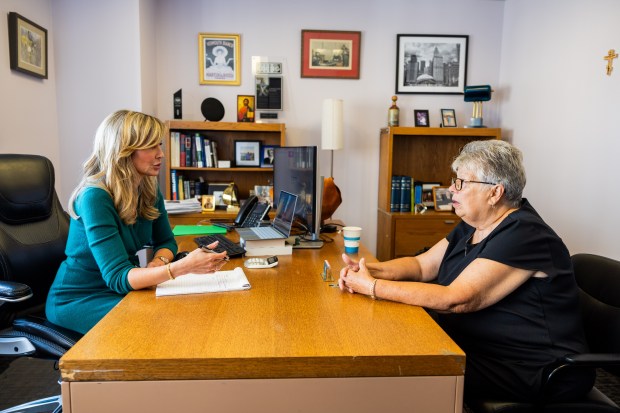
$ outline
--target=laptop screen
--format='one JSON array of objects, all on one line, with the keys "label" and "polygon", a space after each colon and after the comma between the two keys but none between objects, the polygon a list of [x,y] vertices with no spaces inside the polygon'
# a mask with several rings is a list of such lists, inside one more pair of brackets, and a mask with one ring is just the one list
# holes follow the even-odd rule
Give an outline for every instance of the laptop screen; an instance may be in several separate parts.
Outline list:
[{"label": "laptop screen", "polygon": [[294,217],[295,209],[297,201],[297,195],[295,195],[285,191],[281,191],[278,202],[276,215],[273,222],[275,229],[288,237],[290,233]]}]

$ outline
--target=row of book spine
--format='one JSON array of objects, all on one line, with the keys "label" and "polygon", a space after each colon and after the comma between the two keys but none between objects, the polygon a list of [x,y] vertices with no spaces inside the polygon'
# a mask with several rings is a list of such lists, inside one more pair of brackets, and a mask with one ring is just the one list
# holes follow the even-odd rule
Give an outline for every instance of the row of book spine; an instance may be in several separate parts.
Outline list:
[{"label": "row of book spine", "polygon": [[422,198],[423,182],[414,180],[411,176],[401,175],[393,175],[391,183],[391,189],[390,212],[411,212],[414,206],[422,202]]},{"label": "row of book spine", "polygon": [[180,167],[193,167],[206,168],[217,167],[218,163],[217,141],[211,139],[198,133],[191,135],[176,131],[171,132],[170,162],[171,168]]},{"label": "row of book spine", "polygon": [[171,200],[181,200],[193,198],[207,193],[208,186],[202,177],[194,180],[185,178],[174,169],[170,171],[171,177]]}]

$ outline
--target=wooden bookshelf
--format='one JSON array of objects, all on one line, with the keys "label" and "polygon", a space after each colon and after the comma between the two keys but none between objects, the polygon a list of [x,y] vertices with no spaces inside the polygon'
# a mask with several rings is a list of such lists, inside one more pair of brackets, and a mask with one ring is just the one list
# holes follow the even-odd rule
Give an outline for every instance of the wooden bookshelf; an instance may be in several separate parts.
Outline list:
[{"label": "wooden bookshelf", "polygon": [[422,215],[411,212],[390,212],[391,182],[393,175],[407,175],[416,180],[430,182],[437,182],[449,187],[453,175],[451,164],[454,158],[465,144],[473,140],[501,139],[501,128],[437,128],[415,127],[389,127],[380,130],[380,154],[377,235],[377,258],[383,260],[412,255],[426,247],[430,247],[446,235],[460,220],[453,212],[438,212],[430,209]]}]

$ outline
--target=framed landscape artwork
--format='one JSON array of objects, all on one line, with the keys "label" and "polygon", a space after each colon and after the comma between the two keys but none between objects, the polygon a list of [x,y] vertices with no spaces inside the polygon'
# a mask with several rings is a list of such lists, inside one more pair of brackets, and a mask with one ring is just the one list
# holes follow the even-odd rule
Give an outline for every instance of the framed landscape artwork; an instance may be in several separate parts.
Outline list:
[{"label": "framed landscape artwork", "polygon": [[329,78],[360,79],[360,54],[361,32],[357,31],[302,30],[301,49],[301,78]]},{"label": "framed landscape artwork", "polygon": [[468,35],[457,36],[451,35],[419,35],[397,34],[396,84],[396,94],[463,94],[466,82]]}]

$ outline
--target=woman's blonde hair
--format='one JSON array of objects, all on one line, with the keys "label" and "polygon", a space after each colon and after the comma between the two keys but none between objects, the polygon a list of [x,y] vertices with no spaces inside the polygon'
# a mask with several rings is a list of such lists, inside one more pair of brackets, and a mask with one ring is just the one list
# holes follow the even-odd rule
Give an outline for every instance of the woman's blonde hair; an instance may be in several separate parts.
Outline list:
[{"label": "woman's blonde hair", "polygon": [[[69,202],[69,211],[72,217],[77,218],[74,206],[75,200],[85,187],[97,187],[103,189],[110,194],[119,216],[126,225],[134,224],[139,216],[151,220],[155,219],[160,215],[155,205],[158,193],[157,177],[142,176],[136,169],[132,160],[132,155],[136,150],[149,149],[160,145],[165,134],[166,128],[163,122],[156,118],[143,113],[126,110],[120,110],[111,114],[101,123],[96,132],[93,151],[91,155],[83,165],[83,177],[71,196]],[[135,184],[139,179],[140,183],[136,192]]]}]

